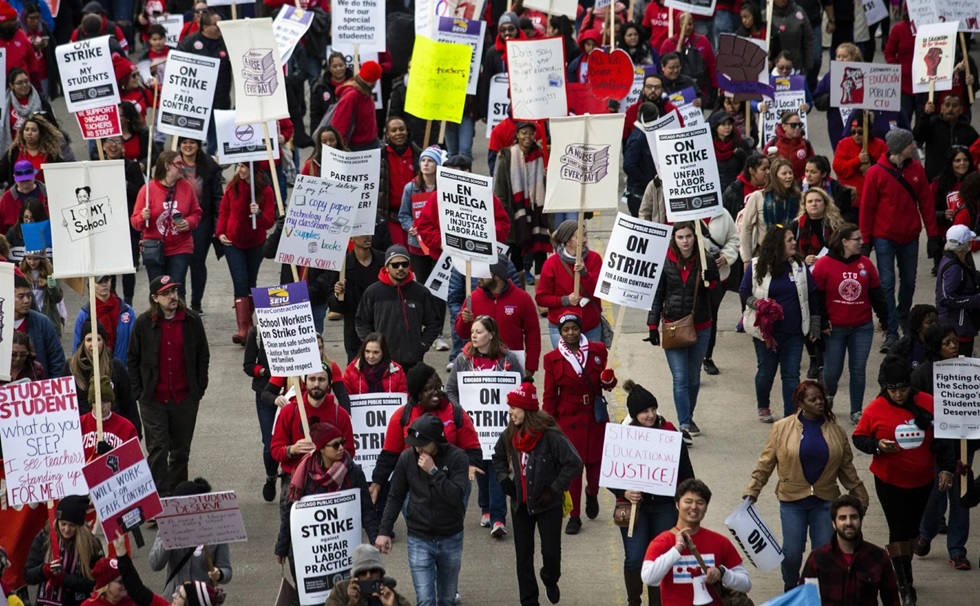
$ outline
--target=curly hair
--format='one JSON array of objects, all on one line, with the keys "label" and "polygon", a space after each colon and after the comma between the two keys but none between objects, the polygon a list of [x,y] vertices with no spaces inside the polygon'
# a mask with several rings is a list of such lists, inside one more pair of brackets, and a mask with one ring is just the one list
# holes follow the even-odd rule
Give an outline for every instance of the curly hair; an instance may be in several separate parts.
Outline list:
[{"label": "curly hair", "polygon": [[407,372],[406,377],[407,392],[410,398],[418,399],[418,397],[422,392],[426,384],[433,376],[437,376],[436,371],[434,368],[424,363],[419,363],[413,367]]},{"label": "curly hair", "polygon": [[794,260],[798,262],[803,262],[798,252],[789,257],[785,256],[785,235],[790,232],[789,228],[776,226],[767,233],[760,247],[756,265],[753,268],[753,275],[756,282],[761,285],[765,276],[770,275],[774,278],[780,277],[788,268],[787,261]]},{"label": "curly hair", "polygon": [[9,149],[13,150],[26,148],[26,143],[24,137],[24,131],[27,124],[32,123],[36,125],[39,131],[38,149],[49,159],[61,159],[62,155],[62,146],[65,140],[59,129],[46,119],[39,115],[32,115],[27,118],[11,144]]},{"label": "curly hair", "polygon": [[819,382],[814,380],[806,379],[797,385],[792,394],[792,399],[798,411],[808,391],[815,388],[824,401],[824,418],[832,423],[837,421],[832,409],[833,401],[829,397],[826,387]]}]

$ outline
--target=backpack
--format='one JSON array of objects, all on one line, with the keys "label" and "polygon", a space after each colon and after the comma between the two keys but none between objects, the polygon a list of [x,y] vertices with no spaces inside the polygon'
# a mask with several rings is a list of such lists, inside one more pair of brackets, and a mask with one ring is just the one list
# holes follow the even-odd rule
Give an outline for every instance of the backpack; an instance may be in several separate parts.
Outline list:
[{"label": "backpack", "polygon": [[[463,417],[465,413],[462,407],[458,404],[451,402],[453,409],[453,421],[457,429],[461,428],[463,425]],[[408,427],[409,419],[415,403],[409,402],[405,407],[401,416],[400,423],[402,428]]]},{"label": "backpack", "polygon": [[[340,98],[338,94],[337,101],[330,106],[324,114],[316,130],[320,129],[326,126],[332,125],[332,123],[335,113],[340,102]],[[347,133],[341,133],[344,142],[349,144],[350,137],[353,133],[355,125],[353,119]]]},{"label": "backpack", "polygon": [[697,92],[700,93],[709,88],[708,71],[701,52],[694,46],[688,45],[680,52],[681,66],[681,73],[694,79],[697,85]]}]

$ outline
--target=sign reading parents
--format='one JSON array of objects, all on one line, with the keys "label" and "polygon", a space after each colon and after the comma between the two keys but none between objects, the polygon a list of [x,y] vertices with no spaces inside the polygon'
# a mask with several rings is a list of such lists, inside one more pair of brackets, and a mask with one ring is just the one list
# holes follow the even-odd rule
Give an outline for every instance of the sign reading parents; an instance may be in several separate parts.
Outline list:
[{"label": "sign reading parents", "polygon": [[[232,164],[238,162],[261,161],[267,161],[268,157],[265,147],[262,124],[235,125],[235,110],[214,110],[215,129],[217,138],[219,164]],[[279,159],[279,146],[277,137],[272,137],[271,141],[274,159]],[[272,121],[267,123],[270,133],[275,132],[276,123]]]},{"label": "sign reading parents", "polygon": [[351,489],[325,495],[308,496],[293,504],[290,519],[290,530],[300,604],[304,606],[324,603],[331,590],[336,583],[350,576],[354,550],[361,542],[361,530],[360,489]]},{"label": "sign reading parents", "polygon": [[108,541],[112,541],[158,515],[163,509],[147,462],[142,452],[138,438],[134,438],[84,466],[84,474],[90,488],[90,494],[99,520]]},{"label": "sign reading parents", "polygon": [[247,541],[247,535],[235,491],[212,493],[161,499],[162,513],[155,518],[158,524],[158,536],[167,550],[193,548],[201,545],[214,545]]},{"label": "sign reading parents", "polygon": [[869,63],[832,61],[830,81],[830,106],[835,107],[842,107],[894,112],[901,111],[901,66]]},{"label": "sign reading parents", "polygon": [[514,371],[467,371],[458,373],[459,402],[470,417],[477,432],[483,452],[484,460],[489,460],[492,456],[497,441],[509,422],[509,408],[507,404],[507,394],[518,388],[521,383],[521,373]]},{"label": "sign reading parents", "polygon": [[671,238],[672,230],[669,226],[633,218],[619,212],[616,217],[603,262],[602,271],[593,294],[610,303],[643,309],[650,309],[661,276],[664,261]]},{"label": "sign reading parents", "polygon": [[332,24],[332,43],[358,45],[363,49],[379,52],[386,50],[386,26],[385,3],[381,0],[331,0],[330,5]]},{"label": "sign reading parents", "polygon": [[323,366],[317,343],[306,281],[301,281],[273,287],[253,288],[252,292],[259,331],[266,350],[271,374],[277,376],[293,377],[320,371]]},{"label": "sign reading parents", "polygon": [[980,358],[957,358],[935,362],[933,366],[934,392],[935,396],[934,419],[935,437],[947,439],[980,439],[980,400],[977,396],[980,391]]},{"label": "sign reading parents", "polygon": [[606,114],[555,118],[551,119],[552,145],[549,176],[546,187],[545,212],[568,212],[613,208],[618,204],[619,171],[624,114]]},{"label": "sign reading parents", "polygon": [[113,69],[109,47],[109,36],[101,36],[59,46],[55,50],[64,90],[64,94],[68,111],[73,113],[85,109],[119,104],[120,100],[118,88]]},{"label": "sign reading parents", "polygon": [[178,51],[170,51],[161,94],[158,127],[161,132],[172,135],[188,137],[198,140],[204,140],[207,136],[219,68],[219,59],[190,54]]},{"label": "sign reading parents", "polygon": [[337,271],[341,268],[347,251],[347,247],[358,211],[358,186],[352,183],[333,181],[305,175],[297,175],[287,212],[277,252],[277,262]]},{"label": "sign reading parents", "polygon": [[507,45],[507,64],[511,93],[512,114],[515,120],[531,120],[568,116],[568,105],[565,87],[566,81],[563,38],[558,37],[534,40],[508,40]]},{"label": "sign reading parents", "polygon": [[[363,393],[358,395],[350,395],[351,419],[354,434],[356,453],[355,462],[361,465],[366,477],[370,478],[382,449],[389,421],[396,410],[407,403],[407,395],[403,393]],[[382,385],[387,389],[391,385]]]},{"label": "sign reading parents", "polygon": [[495,247],[496,240],[492,186],[492,178],[439,167],[437,174],[438,208],[441,228],[442,246],[443,250],[451,250],[453,255],[465,259],[495,263],[497,258]]},{"label": "sign reading parents", "polygon": [[656,131],[657,151],[660,161],[666,207],[667,219],[670,223],[715,216],[725,211],[721,201],[718,171],[710,128],[706,125],[681,129]]},{"label": "sign reading parents", "polygon": [[326,146],[322,146],[321,164],[323,178],[330,180],[355,185],[357,194],[357,214],[350,236],[374,235],[378,192],[377,186],[380,169],[380,150],[369,150],[354,152],[347,152]]},{"label": "sign reading parents", "polygon": [[85,462],[74,378],[62,378],[11,384],[0,387],[0,438],[4,455],[3,462],[6,475],[7,502],[9,506],[19,506],[60,499],[69,495],[86,495],[88,488],[82,473]]},{"label": "sign reading parents", "polygon": [[639,491],[657,495],[674,496],[676,489],[682,437],[681,432],[610,423],[606,425],[599,482],[602,487]]}]

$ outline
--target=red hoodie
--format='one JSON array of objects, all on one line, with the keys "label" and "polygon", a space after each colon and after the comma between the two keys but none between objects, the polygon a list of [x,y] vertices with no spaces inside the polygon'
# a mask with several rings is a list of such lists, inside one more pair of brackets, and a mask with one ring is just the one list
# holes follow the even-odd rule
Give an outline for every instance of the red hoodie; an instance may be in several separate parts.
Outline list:
[{"label": "red hoodie", "polygon": [[[290,473],[303,455],[296,453],[291,457],[287,453],[287,449],[304,437],[297,401],[293,400],[280,410],[273,432],[270,445],[270,451],[273,458],[280,463],[284,473]],[[350,414],[337,404],[332,394],[327,394],[319,407],[310,406],[307,395],[303,393],[303,400],[307,418],[311,426],[317,422],[326,422],[336,426],[346,441],[345,450],[351,457],[355,457],[355,445]]]},{"label": "red hoodie", "polygon": [[331,123],[344,138],[349,147],[353,148],[366,145],[377,139],[378,131],[374,101],[371,95],[363,92],[352,82],[338,88],[337,92],[339,98]]},{"label": "red hoodie", "polygon": [[[202,212],[193,185],[186,179],[179,179],[174,186],[174,208],[167,204],[168,189],[160,181],[152,180],[140,189],[130,220],[133,229],[142,232],[145,239],[164,240],[164,256],[188,253],[193,253],[192,231],[200,223]],[[188,230],[179,233],[174,230],[171,218],[174,210],[180,211],[189,226]],[[150,217],[148,226],[142,215],[142,211],[147,205],[147,189],[149,189],[149,199]]]},{"label": "red hoodie", "polygon": [[792,165],[795,179],[800,181],[804,176],[807,159],[814,155],[813,149],[808,140],[802,136],[795,138],[791,138],[787,136],[783,128],[782,124],[777,124],[775,128],[775,138],[771,140],[765,145],[764,149],[775,146],[777,149],[777,155],[789,161]]},{"label": "red hoodie", "polygon": [[227,236],[235,247],[244,250],[250,249],[263,245],[266,239],[266,234],[275,222],[275,204],[273,192],[269,185],[265,185],[254,194],[260,210],[256,216],[254,229],[252,225],[250,209],[251,199],[251,187],[246,181],[238,180],[228,185],[219,206],[219,215],[215,232],[216,236]]},{"label": "red hoodie", "polygon": [[[541,352],[541,341],[540,326],[536,306],[531,296],[508,280],[508,287],[498,295],[482,288],[474,289],[469,301],[474,318],[485,314],[495,319],[499,329],[499,337],[511,351],[525,351],[525,367],[527,374],[533,374],[539,367]],[[454,326],[458,336],[465,341],[471,338],[471,324],[464,321],[461,312],[455,320]]]},{"label": "red hoodie", "polygon": [[[346,368],[343,377],[344,384],[349,395],[354,395],[370,393],[367,382],[359,367],[360,359],[356,357]],[[388,370],[386,370],[381,380],[382,385],[387,393],[407,393],[406,374],[398,362],[390,361]]]},{"label": "red hoodie", "polygon": [[[884,238],[899,244],[905,244],[918,239],[924,223],[928,237],[940,235],[936,220],[934,203],[925,170],[918,161],[908,160],[903,167],[896,167],[886,155],[880,158],[877,165],[873,165],[865,175],[865,179],[861,211],[859,215],[860,229],[865,242],[871,242],[873,238]],[[917,195],[913,198],[901,183],[889,171],[900,171]]]},{"label": "red hoodie", "polygon": [[602,258],[597,252],[589,250],[588,255],[582,255],[586,273],[580,277],[579,295],[592,299],[584,306],[563,306],[562,298],[572,293],[574,282],[572,264],[565,263],[558,254],[551,255],[543,265],[536,290],[535,299],[537,304],[548,309],[548,322],[555,325],[564,313],[576,313],[582,318],[582,331],[586,332],[597,326],[600,321],[601,302],[592,295],[601,272]]},{"label": "red hoodie", "polygon": [[[417,231],[417,237],[428,248],[429,256],[435,260],[439,259],[442,253],[441,240],[441,230],[440,215],[438,209],[438,191],[433,191],[422,208],[414,224]],[[496,241],[506,244],[511,224],[510,217],[497,196],[493,195],[493,199]]]},{"label": "red hoodie", "polygon": [[[864,188],[865,174],[861,170],[860,152],[862,151],[862,146],[857,144],[852,137],[841,138],[833,157],[833,170],[841,184],[854,188],[856,194],[853,204],[854,208],[860,208]],[[874,137],[868,140],[868,154],[873,165],[876,159],[887,153],[887,145],[880,138]]]},{"label": "red hoodie", "polygon": [[[466,414],[462,414],[462,425],[457,428],[454,419],[454,406],[447,398],[443,398],[439,409],[431,413],[436,415],[443,421],[445,437],[448,443],[464,450],[481,450],[480,441],[470,416]],[[407,423],[402,423],[402,418],[408,405],[399,408],[390,418],[383,446],[384,451],[400,453],[407,448],[404,439],[412,423],[420,416],[427,413],[420,404],[416,403],[411,407],[410,415]]]}]

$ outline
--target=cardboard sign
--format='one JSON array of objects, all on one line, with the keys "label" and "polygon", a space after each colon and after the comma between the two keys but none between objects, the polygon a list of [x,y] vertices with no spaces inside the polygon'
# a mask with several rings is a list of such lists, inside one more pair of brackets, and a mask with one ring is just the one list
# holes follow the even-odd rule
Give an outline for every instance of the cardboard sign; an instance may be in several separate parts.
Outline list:
[{"label": "cardboard sign", "polygon": [[682,119],[685,126],[695,126],[705,124],[703,109],[693,103],[697,98],[697,93],[694,88],[690,87],[669,95],[669,100],[674,104]]},{"label": "cardboard sign", "polygon": [[437,192],[438,208],[441,230],[441,245],[444,250],[451,250],[453,256],[464,259],[495,263],[497,258],[494,244],[496,240],[492,182],[490,177],[449,169],[439,166],[437,170]]},{"label": "cardboard sign", "polygon": [[[331,52],[339,52],[343,54],[348,68],[354,73],[356,73],[354,62],[354,45],[347,45],[335,44],[327,47],[327,55]],[[375,104],[375,109],[384,109],[381,87],[381,81],[379,78],[372,89],[372,94]],[[361,49],[358,56],[361,65],[368,61],[379,61],[379,53],[375,51],[366,51]]]},{"label": "cardboard sign", "polygon": [[59,46],[55,50],[61,77],[67,110],[73,113],[86,109],[119,104],[120,98],[109,49],[109,36],[101,36]]},{"label": "cardboard sign", "polygon": [[360,489],[351,489],[325,495],[313,495],[302,499],[291,506],[290,529],[300,605],[307,606],[324,603],[334,585],[350,576],[354,550],[361,542],[361,530]]},{"label": "cardboard sign", "polygon": [[449,285],[453,267],[450,251],[444,248],[442,253],[424,285],[430,292],[433,296],[444,301],[448,300]]},{"label": "cardboard sign", "polygon": [[669,223],[711,217],[726,211],[723,206],[714,147],[709,126],[696,126],[681,129],[656,131],[658,156],[663,170],[659,173],[662,178],[667,217]]},{"label": "cardboard sign", "polygon": [[354,461],[361,466],[366,478],[371,477],[382,449],[388,424],[396,411],[407,403],[407,395],[403,393],[365,393],[350,396],[351,412],[351,421],[354,434],[356,453]]},{"label": "cardboard sign", "polygon": [[96,139],[101,139],[114,136],[121,136],[121,128],[118,105],[110,105],[104,107],[81,110],[75,114],[83,139],[89,140]]},{"label": "cardboard sign", "polygon": [[380,0],[331,0],[330,5],[332,24],[332,40],[334,44],[343,44],[358,45],[363,49],[382,53],[386,48],[386,22],[385,3]]},{"label": "cardboard sign", "polygon": [[525,8],[539,11],[548,15],[565,15],[574,21],[577,16],[578,4],[576,0],[527,0],[523,5]]},{"label": "cardboard sign", "polygon": [[[236,107],[235,112],[235,123],[239,125],[288,118],[289,112],[286,96],[282,63],[270,18],[261,19],[221,20],[218,24],[227,49],[234,77]],[[275,138],[275,131],[270,131],[270,137]]]},{"label": "cardboard sign", "polygon": [[714,15],[716,0],[665,0],[663,4],[667,7],[677,11],[688,12],[697,15],[710,17]]},{"label": "cardboard sign", "polygon": [[170,550],[196,547],[202,545],[216,545],[248,541],[240,508],[234,491],[226,491],[161,499],[162,513],[155,518],[158,524],[158,536],[166,549]]},{"label": "cardboard sign", "polygon": [[[14,325],[14,269],[12,263],[0,264],[0,380],[10,381],[10,360],[12,353],[12,344]],[[25,246],[28,240],[25,232]],[[50,250],[49,246],[43,249]],[[30,224],[23,224],[25,227]],[[29,248],[25,250],[33,250]]]},{"label": "cardboard sign", "polygon": [[680,431],[671,431],[612,423],[605,425],[605,437],[602,456],[599,485],[603,487],[638,491],[656,495],[675,496],[682,438]]},{"label": "cardboard sign", "polygon": [[572,212],[580,210],[593,210],[616,207],[619,199],[619,172],[624,115],[619,114],[555,118],[551,120],[552,147],[544,208],[545,212]]},{"label": "cardboard sign", "polygon": [[356,220],[359,194],[357,184],[335,181],[304,175],[297,175],[289,203],[276,257],[278,263],[297,265],[335,271],[340,271],[346,255],[351,233]]},{"label": "cardboard sign", "polygon": [[490,138],[493,128],[506,119],[509,115],[510,110],[509,87],[509,81],[507,73],[501,73],[491,77],[488,100],[486,137]]},{"label": "cardboard sign", "polygon": [[914,55],[912,63],[913,93],[928,93],[932,82],[935,91],[948,90],[952,88],[955,61],[957,22],[923,24],[917,27]]},{"label": "cardboard sign", "polygon": [[420,36],[432,39],[434,38],[436,18],[436,14],[433,0],[416,0],[415,5],[415,11],[414,26],[416,36]]},{"label": "cardboard sign", "polygon": [[436,41],[440,42],[462,44],[469,45],[472,51],[467,87],[467,95],[475,95],[477,91],[477,86],[483,54],[483,44],[485,36],[486,23],[482,21],[465,19],[456,17],[438,17],[438,28],[436,32]]},{"label": "cardboard sign", "polygon": [[184,25],[184,19],[183,14],[172,14],[166,17],[161,17],[156,20],[156,23],[163,26],[166,31],[166,47],[175,48],[179,45],[180,35]]},{"label": "cardboard sign", "polygon": [[843,107],[892,112],[901,112],[901,66],[870,63],[832,61],[830,73],[830,107]]},{"label": "cardboard sign", "polygon": [[757,512],[756,508],[749,499],[744,499],[738,508],[725,519],[724,523],[741,549],[747,560],[763,573],[778,567],[784,557],[781,546]]},{"label": "cardboard sign", "polygon": [[976,397],[980,389],[980,358],[956,358],[935,362],[933,366],[934,394],[934,437],[946,439],[980,439],[980,398]]},{"label": "cardboard sign", "polygon": [[670,226],[637,219],[619,212],[616,217],[603,260],[602,270],[593,295],[611,303],[641,309],[650,310],[661,276],[665,257],[673,233]]},{"label": "cardboard sign", "polygon": [[72,377],[59,378],[0,386],[0,440],[3,446],[7,502],[11,507],[56,500],[71,495],[86,495],[89,489],[82,472],[85,462],[75,384]]},{"label": "cardboard sign", "polygon": [[723,61],[718,66],[718,80],[719,88],[739,102],[743,100],[753,100],[760,101],[764,98],[772,99],[773,91],[769,82],[767,45],[765,41],[737,36],[729,33],[721,33],[719,37],[719,45],[718,56],[738,57],[740,61]]},{"label": "cardboard sign", "polygon": [[622,99],[628,95],[633,86],[634,78],[634,68],[631,58],[623,49],[617,49],[608,54],[601,49],[596,49],[589,55],[587,81],[595,95],[604,99]]},{"label": "cardboard sign", "polygon": [[[770,76],[774,92],[774,100],[768,104],[768,109],[763,115],[763,144],[775,138],[775,129],[784,111],[799,111],[800,106],[805,102],[805,78],[801,76],[792,76],[788,78],[779,76]],[[807,124],[807,114],[799,114],[805,130]]]},{"label": "cardboard sign", "polygon": [[321,168],[325,179],[356,185],[357,199],[357,214],[349,236],[373,235],[375,230],[378,195],[377,184],[380,172],[380,150],[368,150],[357,152],[347,152],[326,146],[322,146]]},{"label": "cardboard sign", "polygon": [[[314,17],[314,13],[297,7],[286,4],[282,8],[273,22],[273,30],[283,64],[288,62],[294,50],[296,45],[309,29]],[[373,4],[375,0],[366,0]]]},{"label": "cardboard sign", "polygon": [[[251,124],[235,125],[235,110],[219,110],[215,109],[213,115],[218,146],[218,155],[219,163],[223,165],[240,162],[263,161],[268,160],[263,131],[261,124]],[[271,136],[274,159],[279,159],[279,150],[278,137]],[[275,121],[271,121],[267,123],[270,135],[277,133]]]},{"label": "cardboard sign", "polygon": [[106,538],[110,542],[160,514],[162,510],[159,496],[147,462],[142,452],[138,438],[134,438],[84,466],[84,474],[90,488],[90,496]]},{"label": "cardboard sign", "polygon": [[520,372],[502,371],[466,371],[457,373],[460,404],[470,417],[478,434],[485,461],[492,457],[497,440],[509,424],[509,408],[505,397],[520,386],[522,378]]},{"label": "cardboard sign", "polygon": [[405,111],[422,119],[457,123],[461,122],[468,86],[472,51],[469,45],[437,42],[423,36],[416,36],[412,59],[412,68],[407,87]]},{"label": "cardboard sign", "polygon": [[655,132],[662,129],[665,130],[682,128],[679,113],[675,111],[671,111],[666,115],[652,122],[644,124],[636,121],[634,125],[639,127],[643,130],[647,140],[655,166],[659,174],[660,168],[660,161],[657,149]]},{"label": "cardboard sign", "polygon": [[171,51],[168,56],[167,67],[163,78],[157,126],[160,132],[176,136],[182,136],[205,141],[208,132],[219,69],[219,59],[190,54],[178,51]]},{"label": "cardboard sign", "polygon": [[516,40],[512,39],[507,41],[507,67],[509,76],[512,110],[514,120],[533,120],[567,116],[568,108],[564,54],[564,43],[561,37],[530,40]]},{"label": "cardboard sign", "polygon": [[322,371],[322,361],[319,351],[309,298],[308,287],[305,281],[271,287],[251,288],[254,303],[258,329],[265,347],[271,374],[275,376],[294,377]]}]

